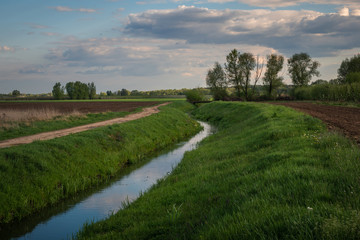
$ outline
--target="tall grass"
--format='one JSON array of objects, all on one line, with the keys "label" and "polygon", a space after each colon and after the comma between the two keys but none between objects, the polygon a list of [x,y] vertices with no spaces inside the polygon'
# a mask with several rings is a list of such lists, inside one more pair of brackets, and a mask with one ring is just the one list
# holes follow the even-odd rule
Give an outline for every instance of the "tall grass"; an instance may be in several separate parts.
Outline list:
[{"label": "tall grass", "polygon": [[351,101],[360,102],[360,83],[352,83],[350,84],[335,85],[331,84],[321,84],[304,87],[300,87],[295,89],[293,94],[295,99],[300,100],[311,100],[334,101]]},{"label": "tall grass", "polygon": [[[96,113],[82,114],[75,111],[71,113],[67,114],[60,113],[54,110],[47,109],[43,111],[26,111],[22,112],[14,111],[8,111],[0,117],[0,141],[13,138],[30,135],[43,132],[68,128],[77,126],[111,119],[128,115],[131,112],[110,112]],[[132,113],[141,111],[141,107],[132,112]]]},{"label": "tall grass", "polygon": [[343,137],[327,131],[325,126],[321,121],[288,108],[263,104],[249,103],[211,103],[201,107],[194,112],[195,117],[210,122],[218,127],[218,132],[202,142],[198,149],[187,153],[182,161],[171,175],[161,181],[149,191],[123,210],[103,221],[86,225],[78,235],[76,239],[360,239],[360,190],[359,179],[360,173],[359,148]]},{"label": "tall grass", "polygon": [[143,160],[149,155],[185,138],[193,134],[199,130],[200,126],[180,109],[187,109],[193,107],[184,101],[162,107],[160,113],[138,120],[99,128],[89,131],[47,141],[35,142],[30,144],[0,150],[0,223],[9,222],[39,211],[46,206],[57,203],[61,200],[102,182],[107,181],[118,173],[129,164],[133,164]]}]

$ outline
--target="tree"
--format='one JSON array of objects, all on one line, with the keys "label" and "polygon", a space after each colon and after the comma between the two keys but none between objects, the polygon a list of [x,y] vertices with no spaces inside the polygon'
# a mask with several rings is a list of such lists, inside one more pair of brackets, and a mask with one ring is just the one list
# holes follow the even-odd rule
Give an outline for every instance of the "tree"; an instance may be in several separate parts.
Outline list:
[{"label": "tree", "polygon": [[128,90],[123,88],[121,91],[121,96],[129,96],[130,95],[130,91],[128,91]]},{"label": "tree", "polygon": [[268,96],[271,97],[273,93],[273,91],[280,87],[282,83],[283,78],[278,76],[279,72],[282,70],[284,62],[284,57],[280,55],[272,54],[267,56],[267,67],[263,80],[264,84],[267,88]]},{"label": "tree", "polygon": [[52,93],[54,98],[58,100],[63,99],[65,90],[64,87],[62,87],[60,82],[57,82],[53,87]]},{"label": "tree", "polygon": [[112,96],[113,94],[111,90],[107,90],[109,91],[106,91],[107,96]]},{"label": "tree", "polygon": [[13,96],[19,96],[21,94],[19,90],[13,90],[12,93]]},{"label": "tree", "polygon": [[256,63],[255,59],[252,53],[242,53],[244,54],[240,54],[238,58],[239,59],[239,63],[240,71],[243,77],[242,78],[242,83],[241,81],[243,91],[245,96],[246,100],[249,100],[249,92],[251,77],[251,71],[255,69]]},{"label": "tree", "polygon": [[239,58],[240,52],[239,52],[235,49],[234,49],[227,55],[226,59],[227,63],[225,63],[225,67],[226,73],[229,83],[231,83],[234,87],[236,91],[237,96],[240,97],[242,88],[243,76],[241,73]]},{"label": "tree", "polygon": [[300,54],[295,54],[289,59],[288,60],[288,68],[289,74],[291,77],[292,81],[295,86],[307,86],[311,80],[312,76],[320,76],[320,74],[318,70],[317,70],[320,65],[320,63],[311,59],[311,57],[306,53],[298,53]]},{"label": "tree", "polygon": [[351,73],[360,72],[360,54],[355,55],[350,59],[347,58],[343,61],[342,62],[339,69],[338,70],[338,78],[339,82],[343,84],[346,83],[346,78],[349,73]]},{"label": "tree", "polygon": [[74,99],[75,95],[75,93],[74,82],[68,82],[67,84],[66,82],[65,88],[68,95],[70,99]]},{"label": "tree", "polygon": [[227,84],[226,75],[223,69],[219,63],[215,61],[214,67],[213,69],[209,69],[207,74],[206,81],[207,86],[210,87],[211,92],[215,100],[223,100],[227,95]]},{"label": "tree", "polygon": [[96,95],[96,87],[94,83],[95,82],[90,82],[92,83],[88,83],[89,95],[89,99],[94,99]]}]

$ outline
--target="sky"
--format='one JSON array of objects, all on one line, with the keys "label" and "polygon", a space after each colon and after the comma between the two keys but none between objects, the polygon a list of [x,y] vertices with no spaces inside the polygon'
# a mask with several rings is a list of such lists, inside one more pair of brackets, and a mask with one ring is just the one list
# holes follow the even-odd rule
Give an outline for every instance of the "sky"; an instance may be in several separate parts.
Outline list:
[{"label": "sky", "polygon": [[[64,85],[70,81],[94,82],[98,92],[115,91],[123,88],[142,91],[149,90],[190,88],[206,86],[205,80],[207,71],[217,62],[224,64],[228,53],[233,49],[243,52],[250,52],[264,60],[271,53],[282,54],[286,59],[297,53],[305,52],[321,63],[319,79],[329,80],[337,77],[337,70],[344,59],[352,57],[360,52],[360,0],[168,0],[131,1],[127,0],[6,0],[1,2],[0,15],[0,93],[8,93],[16,89],[23,93],[50,93],[56,81]],[[282,74],[286,83],[291,83],[285,64]]]}]

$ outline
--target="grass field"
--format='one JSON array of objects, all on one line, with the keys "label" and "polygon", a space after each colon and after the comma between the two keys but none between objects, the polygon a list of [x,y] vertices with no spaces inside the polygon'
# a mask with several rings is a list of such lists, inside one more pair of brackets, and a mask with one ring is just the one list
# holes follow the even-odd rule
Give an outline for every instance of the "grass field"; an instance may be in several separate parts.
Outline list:
[{"label": "grass field", "polygon": [[218,127],[218,132],[202,142],[198,149],[187,153],[182,161],[171,175],[161,181],[149,191],[123,210],[100,222],[86,225],[76,239],[360,239],[360,188],[359,181],[360,171],[360,149],[343,137],[327,131],[325,126],[321,121],[288,108],[266,104],[246,103],[210,103],[202,106],[193,113],[197,118],[208,121]]},{"label": "grass field", "polygon": [[70,102],[58,101],[54,101],[50,102],[27,102],[23,104],[8,102],[4,103],[0,103],[0,141],[13,138],[30,135],[43,132],[58,130],[111,119],[125,116],[131,113],[138,112],[144,107],[148,107],[160,103],[156,101],[127,102],[113,101],[105,101],[83,102],[74,101]]},{"label": "grass field", "polygon": [[183,112],[192,108],[191,104],[181,101],[162,107],[160,113],[144,118],[121,124],[117,124],[47,141],[40,141],[29,144],[0,150],[0,224],[24,217],[40,210],[46,206],[55,204],[61,200],[95,185],[109,180],[129,164],[133,164],[143,160],[148,156],[188,137],[199,131],[200,125]]}]

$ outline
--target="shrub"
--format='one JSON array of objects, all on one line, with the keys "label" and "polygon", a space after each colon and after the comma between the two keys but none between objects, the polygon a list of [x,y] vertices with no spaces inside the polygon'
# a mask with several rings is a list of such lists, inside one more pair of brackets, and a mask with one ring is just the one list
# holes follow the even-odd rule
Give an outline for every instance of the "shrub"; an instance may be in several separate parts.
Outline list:
[{"label": "shrub", "polygon": [[190,90],[186,92],[185,93],[187,101],[189,102],[204,101],[205,97],[203,93],[199,90],[201,89],[193,89],[191,90]]}]

